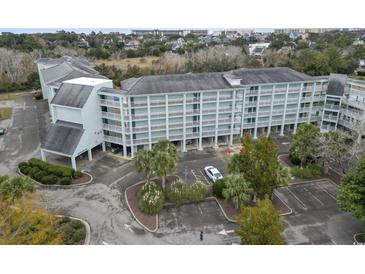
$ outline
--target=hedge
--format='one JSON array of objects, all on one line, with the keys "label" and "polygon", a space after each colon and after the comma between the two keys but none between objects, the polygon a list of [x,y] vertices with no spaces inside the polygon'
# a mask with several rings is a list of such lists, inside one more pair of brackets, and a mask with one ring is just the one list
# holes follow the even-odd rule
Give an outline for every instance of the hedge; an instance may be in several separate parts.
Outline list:
[{"label": "hedge", "polygon": [[189,189],[188,185],[184,182],[182,180],[178,179],[179,180],[174,181],[170,186],[166,188],[165,193],[167,200],[173,203],[177,204],[181,204],[185,202],[189,199]]},{"label": "hedge", "polygon": [[207,185],[200,181],[197,181],[189,187],[189,200],[193,202],[198,202],[202,200],[207,197],[209,193],[209,189]]},{"label": "hedge", "polygon": [[224,199],[223,192],[224,187],[225,189],[225,183],[224,178],[222,179],[220,179],[214,182],[212,187],[213,195],[218,198],[223,199]]},{"label": "hedge", "polygon": [[19,170],[24,174],[41,183],[50,185],[57,184],[66,185],[70,185],[73,178],[78,178],[82,177],[83,173],[81,171],[75,170],[71,168],[59,165],[54,165],[35,158],[31,158],[28,162],[22,162],[18,164]]},{"label": "hedge", "polygon": [[155,182],[150,182],[143,185],[138,194],[138,206],[140,210],[144,213],[149,214],[155,214],[159,212],[162,208],[164,201],[164,194],[162,190],[160,188]]},{"label": "hedge", "polygon": [[323,167],[313,164],[311,164],[303,168],[299,167],[295,167],[290,170],[292,171],[290,171],[293,176],[304,179],[310,179],[321,176],[325,173],[324,172]]}]

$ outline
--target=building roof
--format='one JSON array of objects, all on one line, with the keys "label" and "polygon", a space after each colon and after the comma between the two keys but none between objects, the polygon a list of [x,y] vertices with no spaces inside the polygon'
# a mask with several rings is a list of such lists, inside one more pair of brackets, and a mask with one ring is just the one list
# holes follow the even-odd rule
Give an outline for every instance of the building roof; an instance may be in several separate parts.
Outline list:
[{"label": "building roof", "polygon": [[66,106],[78,108],[82,108],[85,104],[94,87],[92,86],[76,84],[67,83],[63,83],[50,104],[54,104]]},{"label": "building roof", "polygon": [[147,76],[136,78],[128,79],[121,82],[121,86],[122,90],[126,91],[128,95],[135,95],[155,93],[177,92],[188,91],[213,90],[226,89],[231,87],[222,77],[223,73],[197,73],[195,74],[189,73],[187,74],[161,75]]},{"label": "building roof", "polygon": [[103,92],[115,94],[123,94],[123,91],[121,90],[110,88],[103,87],[99,89],[98,92]]},{"label": "building roof", "polygon": [[41,148],[44,149],[57,152],[68,155],[73,155],[76,149],[83,134],[84,130],[81,124],[73,123],[59,120],[55,124],[51,125],[47,132],[44,142],[42,142]]},{"label": "building roof", "polygon": [[224,75],[231,79],[240,79],[241,85],[254,85],[261,84],[278,83],[282,83],[306,81],[312,80],[312,77],[289,68],[285,67],[279,67],[275,68],[267,68],[249,69],[245,68],[241,69],[233,70]]},{"label": "building roof", "polygon": [[327,88],[327,94],[329,95],[342,96],[344,93],[347,76],[343,74],[330,74],[329,80]]}]

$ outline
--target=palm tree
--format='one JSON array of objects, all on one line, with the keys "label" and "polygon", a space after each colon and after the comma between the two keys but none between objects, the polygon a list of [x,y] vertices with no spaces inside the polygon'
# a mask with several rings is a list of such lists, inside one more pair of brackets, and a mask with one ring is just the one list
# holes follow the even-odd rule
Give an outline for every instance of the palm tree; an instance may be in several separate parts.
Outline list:
[{"label": "palm tree", "polygon": [[176,168],[176,148],[174,144],[167,140],[160,140],[158,143],[153,146],[152,151],[152,159],[153,157],[152,165],[152,169],[156,174],[162,178],[162,188],[165,189],[165,185],[166,179],[167,174],[175,170]]},{"label": "palm tree", "polygon": [[146,177],[147,178],[147,182],[149,182],[153,171],[152,168],[152,161],[153,163],[152,156],[152,151],[143,149],[143,150],[138,151],[135,158],[135,168],[136,168],[138,172],[142,172]]},{"label": "palm tree", "polygon": [[228,175],[228,176],[224,178],[225,186],[223,190],[223,195],[225,199],[232,200],[236,208],[239,208],[239,206],[250,200],[253,193],[253,190],[249,182],[239,175]]},{"label": "palm tree", "polygon": [[279,164],[277,175],[277,186],[287,186],[291,178],[290,172],[288,167],[284,166],[283,164]]}]

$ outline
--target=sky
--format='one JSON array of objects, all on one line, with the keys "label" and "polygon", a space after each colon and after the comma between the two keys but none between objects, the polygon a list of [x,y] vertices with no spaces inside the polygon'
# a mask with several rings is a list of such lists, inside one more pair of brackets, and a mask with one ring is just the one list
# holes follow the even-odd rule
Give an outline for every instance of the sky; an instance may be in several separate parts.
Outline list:
[{"label": "sky", "polygon": [[[73,31],[77,33],[90,33],[91,31],[98,32],[100,31],[104,33],[113,32],[117,32],[124,33],[128,34],[134,28],[79,28],[0,28],[0,32],[10,32],[19,34],[22,33],[53,33],[57,31],[63,30],[68,31]],[[261,32],[271,32],[275,29],[269,28],[258,28],[254,31]],[[210,30],[218,30],[216,29],[207,29]],[[148,29],[155,29],[153,28],[145,28]],[[141,28],[137,28],[135,29],[139,29]],[[169,29],[173,29],[175,28],[171,28]]]}]

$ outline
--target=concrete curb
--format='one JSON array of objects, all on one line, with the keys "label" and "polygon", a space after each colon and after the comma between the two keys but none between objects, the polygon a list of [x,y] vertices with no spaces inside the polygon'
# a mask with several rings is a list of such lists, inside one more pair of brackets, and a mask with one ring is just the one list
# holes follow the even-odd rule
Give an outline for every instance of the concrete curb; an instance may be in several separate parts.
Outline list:
[{"label": "concrete curb", "polygon": [[237,223],[236,220],[232,219],[229,217],[228,216],[221,205],[220,204],[217,198],[212,196],[210,197],[205,198],[205,200],[212,200],[216,201],[216,202],[218,205],[222,213],[226,219],[228,221],[233,223]]},{"label": "concrete curb", "polygon": [[93,180],[93,176],[85,171],[83,169],[82,172],[90,176],[90,180],[87,182],[79,184],[71,185],[47,185],[40,183],[29,176],[22,173],[18,167],[17,172],[17,173],[21,175],[22,176],[27,177],[31,180],[39,187],[43,188],[58,189],[62,189],[75,188],[91,184]]},{"label": "concrete curb", "polygon": [[61,217],[59,218],[66,217],[67,217],[71,219],[77,220],[82,222],[85,227],[86,231],[86,235],[85,238],[84,245],[90,245],[91,239],[91,227],[89,223],[86,220],[76,217],[64,215],[54,215],[57,217]]},{"label": "concrete curb", "polygon": [[357,233],[353,235],[354,243],[354,245],[365,245],[365,243],[359,242],[356,240],[356,236],[365,234],[363,233]]},{"label": "concrete curb", "polygon": [[158,230],[159,226],[159,221],[158,214],[156,214],[156,228],[153,230],[152,230],[147,227],[140,221],[139,220],[135,215],[128,201],[127,193],[128,189],[129,189],[138,185],[145,183],[145,181],[141,181],[134,184],[132,185],[126,188],[126,189],[124,192],[125,199],[129,210],[131,213],[133,217],[140,226],[141,224],[141,227],[149,232],[154,233]]},{"label": "concrete curb", "polygon": [[290,212],[286,213],[278,214],[281,216],[285,216],[289,215],[293,213],[293,211],[291,207],[289,207],[289,205],[282,200],[275,192],[275,189],[273,194],[284,204],[285,204],[286,207],[290,209]]}]

